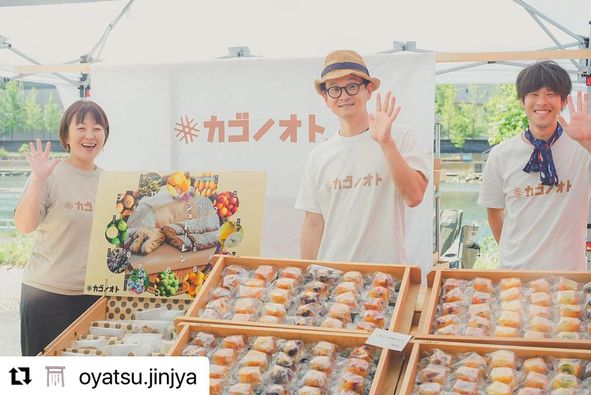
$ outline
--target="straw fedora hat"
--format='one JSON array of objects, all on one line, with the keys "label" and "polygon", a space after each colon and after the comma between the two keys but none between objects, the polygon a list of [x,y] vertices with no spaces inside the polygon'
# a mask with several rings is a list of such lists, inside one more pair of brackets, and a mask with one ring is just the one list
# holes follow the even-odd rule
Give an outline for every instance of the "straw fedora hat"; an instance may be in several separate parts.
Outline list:
[{"label": "straw fedora hat", "polygon": [[373,83],[376,90],[380,85],[380,79],[370,76],[366,64],[361,56],[353,50],[337,50],[330,53],[326,57],[320,79],[315,80],[314,84],[317,92],[321,94],[322,90],[322,86],[327,80],[336,79],[348,75],[353,74]]}]

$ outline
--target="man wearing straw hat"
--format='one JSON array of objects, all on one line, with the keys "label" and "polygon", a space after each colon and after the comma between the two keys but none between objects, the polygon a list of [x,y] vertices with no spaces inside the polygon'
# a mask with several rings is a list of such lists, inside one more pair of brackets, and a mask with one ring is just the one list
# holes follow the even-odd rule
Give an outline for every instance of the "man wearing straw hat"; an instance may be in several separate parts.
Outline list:
[{"label": "man wearing straw hat", "polygon": [[377,92],[375,111],[368,114],[367,104],[375,90],[380,87],[380,80],[370,75],[365,62],[355,51],[339,50],[327,54],[320,79],[315,81],[315,88],[327,106],[338,118],[341,128],[333,137],[315,147],[310,154],[304,172],[301,186],[295,208],[306,211],[301,234],[301,258],[306,259],[358,262],[403,263],[407,261],[404,245],[404,206],[417,207],[423,199],[427,184],[428,161],[426,153],[422,152],[412,130],[398,125],[393,126],[400,110],[392,93],[388,91],[384,99]]},{"label": "man wearing straw hat", "polygon": [[[528,118],[528,126],[526,130],[494,147],[489,155],[483,176],[483,181],[478,201],[480,205],[487,207],[488,220],[494,237],[499,244],[500,268],[516,270],[537,270],[584,271],[586,266],[585,251],[586,228],[591,190],[591,115],[588,111],[588,97],[578,92],[576,110],[570,95],[572,86],[568,73],[553,61],[541,61],[528,66],[519,73],[516,82],[517,94]],[[570,123],[562,117],[561,112],[568,104]]]}]

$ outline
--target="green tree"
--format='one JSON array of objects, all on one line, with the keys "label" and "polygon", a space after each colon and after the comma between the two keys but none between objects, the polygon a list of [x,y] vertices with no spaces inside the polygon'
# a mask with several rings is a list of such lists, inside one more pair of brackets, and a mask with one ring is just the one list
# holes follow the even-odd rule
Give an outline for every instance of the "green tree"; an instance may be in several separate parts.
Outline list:
[{"label": "green tree", "polygon": [[514,84],[504,84],[497,88],[495,93],[488,101],[484,107],[489,115],[488,120],[488,139],[490,144],[494,145],[523,131],[528,125],[527,117],[517,97]]},{"label": "green tree", "polygon": [[24,114],[23,103],[19,83],[16,81],[12,80],[7,82],[4,89],[0,91],[0,133],[3,135],[9,135],[12,137],[15,131],[22,130],[24,122]]},{"label": "green tree", "polygon": [[50,133],[58,133],[61,117],[61,113],[55,101],[54,102],[53,94],[50,94],[48,100],[48,101],[44,107],[43,114],[43,120],[45,129]]},{"label": "green tree", "polygon": [[436,114],[438,115],[442,131],[442,136],[449,137],[449,130],[453,127],[455,118],[457,114],[456,98],[457,94],[455,85],[450,84],[441,84],[436,86],[436,99],[435,106]]},{"label": "green tree", "polygon": [[44,128],[43,121],[43,113],[40,107],[37,102],[37,92],[35,88],[32,88],[27,98],[24,103],[24,121],[25,128],[32,132],[36,132]]}]

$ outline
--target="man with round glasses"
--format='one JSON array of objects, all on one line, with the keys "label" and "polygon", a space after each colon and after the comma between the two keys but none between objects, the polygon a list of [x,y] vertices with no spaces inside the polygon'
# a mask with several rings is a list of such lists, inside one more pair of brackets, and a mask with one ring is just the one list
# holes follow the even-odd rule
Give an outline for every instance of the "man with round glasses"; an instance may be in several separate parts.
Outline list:
[{"label": "man with round glasses", "polygon": [[375,111],[368,114],[367,105],[373,93],[380,85],[380,80],[370,75],[363,58],[354,51],[338,50],[327,55],[320,79],[315,81],[315,88],[324,100],[327,106],[339,119],[340,129],[338,133],[313,149],[309,156],[295,208],[306,211],[301,234],[301,258],[335,261],[391,263],[407,263],[404,247],[404,207],[416,207],[422,202],[428,181],[428,155],[421,150],[415,135],[407,128],[393,124],[400,110],[395,97],[388,91],[384,99],[377,92]]}]

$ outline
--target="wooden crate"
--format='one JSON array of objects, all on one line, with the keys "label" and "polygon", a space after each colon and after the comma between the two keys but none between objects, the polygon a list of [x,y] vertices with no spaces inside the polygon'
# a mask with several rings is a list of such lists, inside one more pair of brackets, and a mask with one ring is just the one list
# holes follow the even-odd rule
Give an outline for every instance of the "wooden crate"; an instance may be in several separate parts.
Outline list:
[{"label": "wooden crate", "polygon": [[[311,342],[328,341],[342,347],[352,347],[364,345],[369,335],[358,333],[340,333],[332,331],[305,330],[301,329],[266,328],[242,325],[226,325],[191,322],[187,322],[179,324],[179,333],[176,344],[171,351],[171,355],[175,356],[182,355],[182,351],[191,340],[190,336],[191,332],[198,331],[211,333],[221,337],[239,334],[249,337],[254,336],[272,336],[289,340],[299,339],[306,343]],[[402,354],[393,352],[382,352],[373,378],[369,395],[393,395],[402,376],[403,359]]]},{"label": "wooden crate", "polygon": [[591,350],[567,349],[563,348],[529,347],[509,345],[492,345],[454,342],[442,342],[436,341],[414,340],[406,370],[399,391],[396,395],[412,395],[418,370],[418,365],[424,352],[435,349],[439,349],[447,353],[458,354],[470,352],[475,352],[479,354],[487,354],[499,350],[499,349],[513,351],[517,357],[525,358],[544,357],[567,358],[577,358],[591,360]]},{"label": "wooden crate", "polygon": [[414,309],[420,288],[421,280],[420,270],[417,266],[382,264],[312,261],[306,260],[272,259],[249,257],[220,256],[215,263],[214,267],[184,317],[177,318],[177,324],[181,322],[205,322],[215,324],[243,325],[257,327],[271,327],[275,328],[331,331],[353,333],[365,333],[367,332],[344,329],[323,328],[314,326],[299,326],[283,324],[269,324],[253,322],[244,322],[214,319],[202,319],[198,317],[198,313],[207,304],[210,293],[221,281],[223,270],[229,265],[240,265],[253,269],[263,264],[275,266],[280,268],[290,266],[298,267],[304,271],[311,265],[319,265],[340,270],[344,272],[355,270],[364,273],[373,273],[379,271],[391,274],[401,281],[398,297],[389,323],[384,329],[402,333],[409,333],[412,324]]},{"label": "wooden crate", "polygon": [[424,307],[420,320],[418,329],[415,335],[417,339],[427,340],[497,344],[542,347],[550,347],[584,349],[591,349],[591,340],[579,339],[543,338],[545,339],[517,337],[497,337],[491,336],[479,337],[431,334],[431,326],[434,321],[440,298],[442,282],[448,278],[454,278],[468,280],[478,277],[491,279],[495,283],[504,278],[513,277],[520,278],[524,284],[535,279],[561,276],[582,283],[591,282],[591,272],[563,272],[541,271],[512,271],[490,270],[486,271],[472,270],[460,270],[448,269],[432,271],[427,277],[428,285]]},{"label": "wooden crate", "polygon": [[135,297],[107,296],[103,296],[96,302],[47,346],[43,350],[39,355],[46,356],[58,356],[64,349],[69,347],[74,341],[89,333],[89,329],[93,321],[106,320],[117,320],[130,319],[135,312],[140,309],[149,309],[167,306],[169,309],[176,308],[180,310],[186,310],[191,302],[189,299],[168,299]]}]

